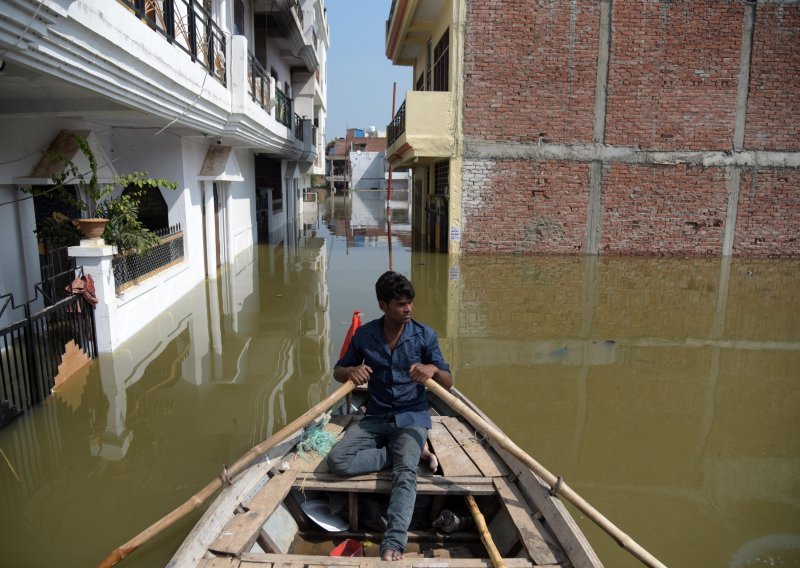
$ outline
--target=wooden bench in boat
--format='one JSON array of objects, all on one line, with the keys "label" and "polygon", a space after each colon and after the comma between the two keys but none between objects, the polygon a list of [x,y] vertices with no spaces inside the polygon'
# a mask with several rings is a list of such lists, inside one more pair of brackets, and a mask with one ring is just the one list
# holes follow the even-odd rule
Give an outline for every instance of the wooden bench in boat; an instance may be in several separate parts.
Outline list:
[{"label": "wooden bench in boat", "polygon": [[[464,423],[453,417],[434,416],[429,441],[439,462],[443,475],[433,475],[421,465],[417,488],[419,494],[435,496],[430,518],[435,518],[441,511],[444,498],[449,495],[496,496],[500,504],[492,513],[489,529],[496,537],[494,542],[509,568],[521,568],[531,566],[570,566],[562,549],[544,526],[541,513],[532,510],[514,483],[517,477],[495,451],[481,442],[479,433],[470,432]],[[295,518],[304,518],[294,499],[287,499],[292,489],[346,492],[350,497],[350,532],[337,533],[337,537],[376,537],[370,533],[358,531],[357,494],[367,492],[389,492],[391,488],[390,472],[381,472],[354,477],[342,477],[329,473],[325,460],[316,454],[302,458],[295,453],[286,457],[290,467],[282,473],[276,475],[250,498],[243,501],[240,512],[231,518],[208,550],[215,557],[203,559],[200,567],[262,567],[269,565],[276,567],[353,566],[370,566],[382,561],[378,558],[352,558],[283,554],[261,527],[283,501]],[[491,565],[489,560],[470,558],[430,558],[409,556],[405,560],[391,563],[397,568],[447,565],[453,567]],[[442,540],[459,541],[463,534],[442,535],[433,531],[415,531],[409,533],[409,540],[418,542]],[[325,428],[339,434],[349,422],[351,416],[340,416],[333,419]],[[269,553],[248,553],[256,542]],[[530,558],[507,558],[508,553],[524,554],[519,543]]]}]

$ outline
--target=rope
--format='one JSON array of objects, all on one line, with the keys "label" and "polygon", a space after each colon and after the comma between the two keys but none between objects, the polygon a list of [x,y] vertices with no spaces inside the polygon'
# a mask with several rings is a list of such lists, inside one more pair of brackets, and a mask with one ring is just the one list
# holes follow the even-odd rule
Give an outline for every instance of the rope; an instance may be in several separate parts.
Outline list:
[{"label": "rope", "polygon": [[557,497],[558,492],[564,482],[563,476],[559,476],[555,485],[551,488],[550,492],[551,496],[556,497]]},{"label": "rope", "polygon": [[228,486],[232,485],[232,481],[228,474],[227,465],[223,465],[223,470],[220,476],[221,482],[222,480],[223,485]]},{"label": "rope", "polygon": [[296,455],[307,461],[310,459],[308,453],[315,452],[323,457],[327,455],[338,440],[337,436],[323,429],[329,422],[332,414],[328,412],[322,418],[319,424],[305,431],[302,436],[296,447]]}]

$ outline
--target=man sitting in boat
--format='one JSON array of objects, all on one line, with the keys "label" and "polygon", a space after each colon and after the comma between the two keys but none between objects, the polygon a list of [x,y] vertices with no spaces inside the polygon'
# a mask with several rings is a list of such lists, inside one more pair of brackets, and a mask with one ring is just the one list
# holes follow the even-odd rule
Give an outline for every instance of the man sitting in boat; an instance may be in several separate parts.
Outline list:
[{"label": "man sitting in boat", "polygon": [[335,365],[334,378],[340,382],[351,381],[357,385],[367,384],[370,397],[362,420],[348,429],[342,440],[334,446],[327,458],[330,471],[340,475],[359,475],[392,468],[392,487],[387,514],[387,526],[381,545],[381,559],[386,560],[399,560],[403,558],[416,495],[416,479],[417,465],[422,457],[435,469],[435,458],[426,448],[427,430],[432,427],[424,384],[430,378],[449,390],[454,383],[448,365],[441,354],[436,334],[433,329],[412,319],[414,288],[410,281],[399,273],[388,271],[379,278],[375,286],[379,307],[384,316],[357,329],[345,354]]}]

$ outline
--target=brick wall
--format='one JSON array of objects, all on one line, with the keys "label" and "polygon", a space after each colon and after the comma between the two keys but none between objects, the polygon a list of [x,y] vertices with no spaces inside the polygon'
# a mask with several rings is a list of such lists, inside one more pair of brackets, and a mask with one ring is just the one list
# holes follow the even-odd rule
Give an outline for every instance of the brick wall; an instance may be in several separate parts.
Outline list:
[{"label": "brick wall", "polygon": [[745,145],[750,148],[768,150],[800,150],[800,127],[797,122],[800,115],[800,39],[800,6],[758,5],[754,32],[745,139]]},{"label": "brick wall", "polygon": [[614,0],[613,5],[612,34],[608,84],[606,144],[629,145],[654,149],[690,149],[731,148],[735,123],[737,89],[744,4],[700,1],[661,2]]},{"label": "brick wall", "polygon": [[749,4],[743,0],[511,0],[507,1],[467,0],[464,66],[462,208],[461,250],[466,253],[486,252],[575,254],[590,253],[679,255],[800,256],[800,3],[782,0]]},{"label": "brick wall", "polygon": [[603,175],[602,202],[603,229],[600,248],[602,253],[623,254],[638,254],[655,250],[662,254],[720,255],[726,214],[727,198],[724,170],[716,168],[614,164],[606,167]]},{"label": "brick wall", "polygon": [[743,173],[738,204],[736,235],[733,254],[739,256],[780,256],[789,251],[800,252],[800,171],[793,169],[759,169]]},{"label": "brick wall", "polygon": [[521,0],[468,1],[468,45],[465,51],[465,106],[464,134],[490,140],[538,141],[540,135],[548,140],[566,142],[591,142],[598,38],[598,0],[576,0],[574,10],[565,9],[562,2]]},{"label": "brick wall", "polygon": [[466,215],[464,225],[467,238],[462,239],[462,249],[466,252],[531,253],[577,253],[582,249],[586,227],[588,169],[585,164],[565,162],[546,162],[505,160],[491,163],[464,163],[462,183]]}]

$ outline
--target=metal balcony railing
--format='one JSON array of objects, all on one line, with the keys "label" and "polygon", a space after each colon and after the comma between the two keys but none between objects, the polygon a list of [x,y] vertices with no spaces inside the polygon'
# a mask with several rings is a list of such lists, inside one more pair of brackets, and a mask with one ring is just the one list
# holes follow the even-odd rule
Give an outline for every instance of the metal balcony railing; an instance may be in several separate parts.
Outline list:
[{"label": "metal balcony railing", "polygon": [[280,89],[276,88],[276,106],[275,110],[276,114],[275,117],[278,122],[288,127],[291,127],[292,105],[292,101]]},{"label": "metal balcony railing", "polygon": [[399,108],[392,121],[387,127],[387,143],[390,147],[405,131],[405,100]]},{"label": "metal balcony railing", "polygon": [[263,109],[268,110],[269,98],[269,78],[262,66],[252,53],[248,53],[248,89],[253,101],[260,105]]},{"label": "metal balcony railing", "polygon": [[295,113],[294,116],[294,132],[296,139],[303,141],[304,139],[304,121],[300,116]]},{"label": "metal balcony railing", "polygon": [[203,66],[209,73],[224,85],[226,85],[226,43],[225,36],[210,14],[198,0],[117,0],[133,11],[139,19],[161,34],[169,41],[182,49],[196,62]]}]

